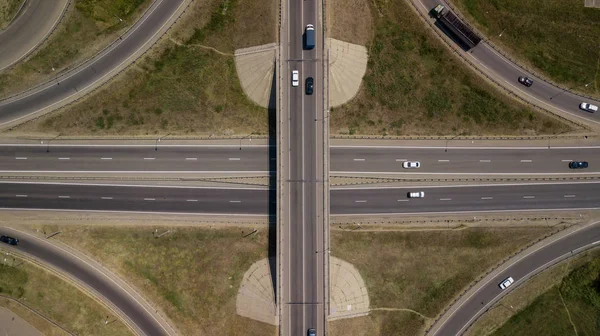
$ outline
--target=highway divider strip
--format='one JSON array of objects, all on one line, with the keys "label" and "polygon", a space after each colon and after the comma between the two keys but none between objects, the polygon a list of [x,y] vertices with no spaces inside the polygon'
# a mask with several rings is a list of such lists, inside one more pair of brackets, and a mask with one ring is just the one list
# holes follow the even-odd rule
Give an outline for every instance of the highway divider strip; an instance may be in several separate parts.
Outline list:
[{"label": "highway divider strip", "polygon": [[600,176],[587,176],[565,177],[539,177],[505,178],[500,177],[498,178],[387,178],[371,177],[343,176],[334,175],[330,176],[330,182],[334,179],[347,180],[351,180],[347,182],[343,181],[330,183],[331,186],[353,186],[377,184],[388,183],[436,183],[471,182],[475,183],[484,182],[495,182],[499,183],[516,182],[538,182],[559,181],[563,181],[567,182],[572,181],[587,181],[600,180]]}]

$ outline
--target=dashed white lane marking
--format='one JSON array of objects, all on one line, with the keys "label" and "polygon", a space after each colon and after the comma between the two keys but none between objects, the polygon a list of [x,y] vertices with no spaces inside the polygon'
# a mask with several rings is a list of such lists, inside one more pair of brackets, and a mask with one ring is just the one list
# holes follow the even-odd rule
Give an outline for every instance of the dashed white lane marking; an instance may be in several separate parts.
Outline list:
[{"label": "dashed white lane marking", "polygon": [[564,195],[565,198],[573,198],[577,195]]},{"label": "dashed white lane marking", "polygon": [[533,199],[536,197],[534,196],[523,196],[524,199]]},{"label": "dashed white lane marking", "polygon": [[365,159],[356,159],[355,157],[354,161],[365,161]]},{"label": "dashed white lane marking", "polygon": [[561,162],[571,162],[574,160],[568,160],[564,159],[566,160],[561,160]]},{"label": "dashed white lane marking", "polygon": [[396,201],[400,202],[407,202],[410,200],[406,199],[400,199]]},{"label": "dashed white lane marking", "polygon": [[156,158],[144,158],[144,160],[153,160]]},{"label": "dashed white lane marking", "polygon": [[69,158],[61,157],[63,158],[58,158],[58,160],[70,160],[70,158]]},{"label": "dashed white lane marking", "polygon": [[198,159],[193,157],[189,157],[184,160],[190,161],[194,161]]},{"label": "dashed white lane marking", "polygon": [[69,196],[58,196],[58,198],[64,199],[68,199],[71,197]]},{"label": "dashed white lane marking", "polygon": [[394,161],[399,162],[405,162],[408,160],[406,159],[397,159]]},{"label": "dashed white lane marking", "polygon": [[16,160],[27,160],[27,157],[15,157]]},{"label": "dashed white lane marking", "polygon": [[356,200],[355,203],[365,203],[368,201],[364,200]]},{"label": "dashed white lane marking", "polygon": [[241,203],[241,201],[237,200],[233,200],[228,202],[232,203]]},{"label": "dashed white lane marking", "polygon": [[481,197],[482,200],[489,200],[493,199],[493,197]]},{"label": "dashed white lane marking", "polygon": [[520,160],[521,163],[530,163],[533,161],[531,160]]},{"label": "dashed white lane marking", "polygon": [[438,200],[443,201],[449,201],[453,199],[449,198],[441,198]]},{"label": "dashed white lane marking", "polygon": [[438,162],[450,162],[450,160],[438,160]]},{"label": "dashed white lane marking", "polygon": [[189,202],[198,202],[198,200],[192,199],[189,199],[185,201]]},{"label": "dashed white lane marking", "polygon": [[17,197],[27,197],[27,195],[19,194],[17,195],[15,196]]},{"label": "dashed white lane marking", "polygon": [[101,160],[112,160],[112,158],[110,157],[102,157]]},{"label": "dashed white lane marking", "polygon": [[106,200],[111,200],[114,198],[112,197],[101,197],[101,199]]},{"label": "dashed white lane marking", "polygon": [[492,161],[490,160],[479,160],[480,163],[489,163]]},{"label": "dashed white lane marking", "polygon": [[155,201],[155,198],[144,198],[145,201]]},{"label": "dashed white lane marking", "polygon": [[229,158],[229,161],[239,161],[242,159],[238,158]]}]

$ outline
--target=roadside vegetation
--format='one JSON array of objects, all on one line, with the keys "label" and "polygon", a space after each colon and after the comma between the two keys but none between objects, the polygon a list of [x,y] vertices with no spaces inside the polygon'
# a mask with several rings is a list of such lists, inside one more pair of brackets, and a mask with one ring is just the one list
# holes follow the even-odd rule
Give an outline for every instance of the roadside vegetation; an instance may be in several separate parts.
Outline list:
[{"label": "roadside vegetation", "polygon": [[[362,85],[356,97],[348,103],[332,110],[331,122],[332,132],[340,134],[415,135],[485,135],[493,134],[518,135],[552,134],[566,131],[570,128],[553,118],[537,112],[507,96],[475,74],[448,51],[426,26],[406,1],[363,0],[363,5],[357,4],[357,0],[344,12],[343,0],[334,0],[331,6],[342,11],[332,16],[332,37],[359,44],[373,30],[372,37],[366,44],[370,58]],[[363,14],[371,14],[373,24],[370,20],[351,20],[356,14],[350,10],[355,7],[368,8]],[[352,29],[365,32],[357,38],[343,32]],[[364,24],[359,28],[350,28],[355,24]]]},{"label": "roadside vegetation", "polygon": [[0,0],[0,31],[5,30],[17,13],[20,7],[24,0]]},{"label": "roadside vegetation", "polygon": [[523,309],[513,316],[502,326],[490,335],[499,336],[508,335],[512,336],[527,335],[600,335],[600,253],[595,253],[595,258],[570,270],[557,285],[553,286]]},{"label": "roadside vegetation", "polygon": [[157,49],[134,67],[99,92],[65,111],[42,118],[34,123],[23,125],[21,129],[38,132],[59,132],[63,134],[108,135],[114,134],[153,135],[164,134],[195,135],[268,134],[268,114],[266,109],[256,105],[245,96],[238,80],[233,55],[235,49],[275,42],[279,9],[276,1],[258,2],[251,0],[230,0],[224,1],[194,2],[184,21],[176,26],[176,31]]},{"label": "roadside vegetation", "polygon": [[103,336],[132,335],[129,329],[107,309],[64,280],[46,271],[10,255],[6,256],[4,251],[0,250],[5,258],[0,264],[0,306],[10,309],[45,335],[67,335],[62,330],[35,314],[29,309],[6,298],[10,297],[34,309],[72,334],[78,335]]},{"label": "roadside vegetation", "polygon": [[51,36],[34,54],[7,71],[0,73],[0,98],[10,96],[47,80],[63,72],[88,59],[115,40],[129,28],[141,15],[152,0],[76,0],[70,7],[65,17]]},{"label": "roadside vegetation", "polygon": [[524,246],[556,229],[548,227],[516,228],[502,228],[469,228],[454,230],[394,231],[366,231],[356,230],[350,231],[332,230],[331,235],[331,254],[354,265],[358,269],[366,284],[370,299],[371,311],[368,316],[329,322],[331,335],[423,335],[424,329],[443,308],[470,283],[486,270]]},{"label": "roadside vegetation", "polygon": [[584,1],[576,0],[549,1],[543,0],[506,0],[500,1],[478,0],[451,0],[465,16],[495,44],[525,65],[534,69],[548,78],[564,86],[583,93],[600,97],[600,49],[598,42],[600,35],[600,9],[584,7]]},{"label": "roadside vegetation", "polygon": [[[276,327],[236,315],[236,296],[244,274],[253,263],[267,257],[267,230],[261,230],[251,236],[243,237],[244,229],[247,233],[253,229],[225,226],[216,228],[202,227],[193,227],[105,226],[79,226],[75,224],[62,226],[39,226],[40,230],[60,230],[61,234],[57,238],[97,260],[120,275],[165,312],[182,335],[276,335]],[[157,238],[153,235],[156,228],[159,234],[169,232]]]}]

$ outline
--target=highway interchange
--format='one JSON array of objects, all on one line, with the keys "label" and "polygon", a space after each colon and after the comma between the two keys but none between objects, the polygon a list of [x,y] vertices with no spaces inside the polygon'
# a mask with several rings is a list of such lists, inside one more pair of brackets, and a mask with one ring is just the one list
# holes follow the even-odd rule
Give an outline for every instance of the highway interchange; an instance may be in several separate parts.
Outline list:
[{"label": "highway interchange", "polygon": [[[331,148],[331,174],[412,176],[417,175],[491,175],[538,176],[546,174],[575,176],[598,174],[598,147],[576,148],[509,148],[403,147],[337,146]],[[54,145],[16,146],[7,144],[0,147],[0,174],[62,172],[67,173],[116,174],[144,172],[176,174],[183,172],[269,174],[273,158],[267,146],[92,146]],[[430,185],[396,188],[339,188],[331,191],[331,211],[333,215],[406,214],[566,209],[596,209],[600,203],[597,182],[583,183],[570,182],[547,184],[436,186]],[[0,207],[8,208],[197,213],[248,215],[266,215],[269,208],[269,190],[257,187],[208,188],[202,187],[77,184],[51,183],[2,183]],[[323,134],[323,111],[320,106],[320,49],[308,52],[299,48],[302,30],[307,23],[317,23],[318,1],[290,1],[288,9],[288,41],[283,88],[287,91],[290,125],[304,125],[297,128],[289,126],[290,179],[297,181],[306,179],[316,181],[322,166],[316,154],[325,152],[319,148],[318,134]],[[7,125],[72,99],[81,91],[108,79],[113,70],[132,60],[133,55],[144,49],[181,9],[185,0],[155,1],[149,10],[129,32],[94,59],[55,80],[23,94],[0,102],[0,125]],[[569,254],[573,250],[597,244],[600,227],[593,225],[543,248],[505,271],[492,281],[482,285],[480,291],[451,316],[440,328],[433,331],[436,335],[449,335],[462,332],[468,324],[500,295],[497,282],[507,274],[523,280],[540,266]],[[467,55],[501,78],[510,89],[542,105],[598,124],[600,116],[580,111],[577,107],[583,99],[529,75],[536,83],[530,88],[519,86],[515,78],[526,73],[482,42]],[[289,236],[308,235],[298,246],[290,248],[290,257],[314,268],[323,261],[321,254],[308,253],[324,247],[320,233],[323,223],[302,221],[303,216],[315,218],[318,206],[311,197],[319,192],[317,183],[290,183],[290,189],[305,186],[290,194],[291,216],[303,226],[290,228]],[[97,291],[120,308],[147,335],[166,335],[165,328],[156,324],[139,308],[131,307],[105,289],[99,281]],[[42,249],[40,243],[25,241],[19,248],[92,285],[98,276],[83,274],[67,260]],[[288,334],[301,335],[311,324],[322,328],[323,304],[289,312],[293,320]],[[315,78],[317,95],[305,99],[302,86],[295,93],[288,87],[290,70],[301,68],[302,79],[309,75]],[[302,302],[322,300],[324,293],[317,291],[322,274],[307,273],[291,288],[315,290],[296,299]],[[588,160],[591,168],[584,172],[568,170],[567,163],[571,160]],[[422,161],[423,167],[415,172],[403,170],[400,166],[405,159]],[[426,198],[408,201],[405,194],[416,189],[425,191]],[[436,4],[428,0],[423,0],[422,10],[427,11]],[[306,138],[313,139],[312,146],[304,147]],[[303,274],[299,268],[291,273]],[[298,167],[314,169],[307,171]]]}]

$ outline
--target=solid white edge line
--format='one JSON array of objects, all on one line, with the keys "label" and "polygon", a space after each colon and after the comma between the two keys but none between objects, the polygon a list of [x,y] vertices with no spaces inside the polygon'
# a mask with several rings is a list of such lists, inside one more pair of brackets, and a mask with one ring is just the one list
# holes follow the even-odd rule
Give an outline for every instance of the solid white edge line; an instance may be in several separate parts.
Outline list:
[{"label": "solid white edge line", "polygon": [[[388,190],[397,189],[406,189],[413,188],[411,189],[424,188],[452,188],[475,187],[498,187],[519,186],[542,185],[568,185],[591,184],[599,184],[600,181],[586,181],[582,182],[575,182],[559,183],[547,182],[535,183],[526,183],[518,184],[520,183],[497,184],[486,184],[464,185],[440,185],[434,186],[430,185],[418,186],[399,186],[363,187],[331,187],[330,189],[335,191],[352,190],[367,190],[390,189]],[[4,183],[2,180],[0,183]]]},{"label": "solid white edge line", "polygon": [[[78,147],[82,148],[91,147],[89,148],[98,147],[98,148],[105,147],[134,148],[155,148],[154,144],[151,145],[139,144],[73,144],[53,144],[50,146],[54,148],[59,147]],[[185,147],[191,148],[195,147],[218,148],[239,148],[239,144],[235,145],[235,144],[230,145],[222,144],[223,145],[215,144],[208,145],[198,144],[182,144],[178,145],[172,144],[161,144],[160,148],[172,147],[176,148]],[[48,144],[18,144],[0,143],[0,147],[48,147]],[[256,148],[275,147],[271,145],[245,145],[242,147],[247,148],[251,147]],[[144,139],[147,141],[155,141],[150,139]]]},{"label": "solid white edge line", "polygon": [[600,207],[590,207],[588,208],[569,208],[547,209],[525,209],[503,210],[476,210],[454,211],[443,211],[435,212],[437,211],[425,212],[413,212],[381,213],[356,213],[334,214],[330,215],[336,217],[351,216],[391,216],[395,215],[399,216],[412,215],[437,214],[453,214],[476,213],[483,213],[506,212],[523,212],[546,211],[563,211],[586,210],[591,210],[600,209]]},{"label": "solid white edge line", "polygon": [[[489,147],[483,146],[470,147],[464,146],[449,147],[441,146],[382,146],[374,145],[376,146],[362,145],[330,145],[330,148],[337,148],[350,149],[354,148],[375,149],[442,149],[467,150],[484,150],[488,149],[497,150],[548,150],[548,146],[544,146],[512,147],[503,147],[499,146],[497,147],[493,146]],[[572,146],[552,146],[551,149],[600,149],[600,146],[584,146],[580,147]]]},{"label": "solid white edge line", "polygon": [[72,174],[81,173],[92,173],[123,174],[180,174],[184,173],[189,174],[193,173],[202,174],[228,174],[235,173],[240,174],[244,173],[253,174],[263,174],[276,173],[269,171],[246,171],[242,170],[232,171],[196,171],[192,170],[170,171],[103,171],[99,170],[89,171],[82,171],[56,170],[0,170],[0,173],[74,173]]}]

